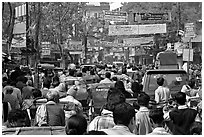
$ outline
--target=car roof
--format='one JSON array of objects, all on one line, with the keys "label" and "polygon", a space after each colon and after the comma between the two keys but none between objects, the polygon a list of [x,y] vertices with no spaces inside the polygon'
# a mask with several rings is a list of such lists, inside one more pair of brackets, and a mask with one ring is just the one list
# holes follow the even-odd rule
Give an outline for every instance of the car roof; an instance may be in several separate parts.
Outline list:
[{"label": "car roof", "polygon": [[146,74],[147,73],[148,74],[152,74],[156,73],[154,74],[161,73],[167,73],[165,72],[172,73],[186,73],[186,74],[188,73],[184,70],[178,69],[156,69],[154,70],[147,70]]}]

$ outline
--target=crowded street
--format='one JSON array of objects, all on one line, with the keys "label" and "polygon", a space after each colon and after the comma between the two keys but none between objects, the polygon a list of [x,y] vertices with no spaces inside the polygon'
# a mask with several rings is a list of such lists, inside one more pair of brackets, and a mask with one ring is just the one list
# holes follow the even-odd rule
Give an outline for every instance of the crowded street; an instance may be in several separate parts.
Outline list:
[{"label": "crowded street", "polygon": [[2,2],[2,135],[202,135],[202,2]]}]

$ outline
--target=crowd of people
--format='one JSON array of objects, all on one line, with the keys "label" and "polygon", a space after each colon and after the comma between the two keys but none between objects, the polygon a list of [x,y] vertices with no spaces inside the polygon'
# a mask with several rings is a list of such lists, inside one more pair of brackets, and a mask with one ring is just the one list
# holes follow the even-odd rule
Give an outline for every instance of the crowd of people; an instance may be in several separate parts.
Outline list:
[{"label": "crowd of people", "polygon": [[[103,65],[89,68],[77,66],[71,63],[67,70],[57,70],[45,69],[40,70],[39,75],[33,71],[24,72],[17,66],[14,71],[7,71],[3,73],[2,88],[2,127],[4,131],[9,128],[22,127],[30,127],[34,126],[38,127],[53,126],[63,126],[67,135],[185,135],[202,134],[202,101],[197,102],[197,104],[192,107],[192,102],[188,101],[192,98],[199,96],[199,100],[202,100],[200,93],[201,93],[201,88],[195,88],[196,84],[195,77],[192,77],[185,86],[172,97],[169,89],[163,85],[164,83],[164,78],[162,77],[157,78],[158,87],[155,91],[155,103],[158,104],[154,107],[150,107],[150,96],[143,91],[142,90],[142,80],[147,69],[154,69],[154,66],[143,66],[125,65],[121,67]],[[88,118],[89,112],[86,114],[87,109],[85,107],[89,106],[91,93],[89,85],[93,83],[106,84],[111,84],[112,86],[108,89],[106,101],[100,110],[99,114],[90,119]],[[37,107],[34,105],[37,100],[45,100],[45,103]],[[126,101],[130,98],[137,98],[132,104]],[[194,74],[198,77],[202,77],[197,73]],[[131,75],[127,72],[133,72]],[[63,106],[59,103],[63,102]]]}]

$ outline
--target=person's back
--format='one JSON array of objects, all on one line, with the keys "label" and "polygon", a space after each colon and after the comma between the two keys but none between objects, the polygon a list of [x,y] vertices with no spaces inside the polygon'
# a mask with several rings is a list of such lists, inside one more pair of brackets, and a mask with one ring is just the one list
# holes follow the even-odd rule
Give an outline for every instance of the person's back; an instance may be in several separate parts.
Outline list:
[{"label": "person's back", "polygon": [[[39,126],[40,126],[44,125],[40,123],[45,123],[45,125],[54,126],[64,126],[65,124],[65,115],[64,111],[58,103],[59,103],[59,95],[57,91],[49,91],[47,94],[47,100],[48,102],[44,105],[39,106],[36,112],[36,122],[35,124]],[[48,117],[44,119],[46,120],[45,121],[41,121],[41,119],[44,117]]]},{"label": "person's back", "polygon": [[32,95],[32,91],[34,90],[34,86],[33,88],[29,83],[31,82],[33,82],[29,80],[28,82],[30,82],[24,87],[22,89],[22,100],[26,99],[30,99]]},{"label": "person's back", "polygon": [[152,132],[152,125],[150,121],[149,115],[149,111],[148,107],[150,98],[146,93],[142,92],[138,95],[138,103],[140,107],[138,112],[136,114],[136,128],[134,132],[136,133],[134,134],[145,135],[149,133]]},{"label": "person's back", "polygon": [[[174,99],[177,104],[178,104],[178,108],[171,111],[169,113],[170,122],[172,122],[172,126],[171,124],[169,124],[169,128],[175,136],[176,135],[189,135],[190,133],[189,134],[191,124],[194,122],[197,115],[197,111],[193,109],[188,108],[188,106],[186,104],[186,94],[182,92],[177,92],[174,98]],[[167,114],[165,117],[168,117],[168,113],[164,112]]]},{"label": "person's back", "polygon": [[49,126],[62,126],[66,125],[64,123],[65,118],[64,120],[64,115],[65,115],[63,110],[59,104],[49,103],[49,101],[46,105],[46,107],[48,115],[48,122]]},{"label": "person's back", "polygon": [[111,128],[115,126],[115,124],[113,118],[113,112],[114,106],[118,104],[119,103],[125,102],[125,98],[124,94],[123,94],[119,92],[117,91],[119,90],[113,89],[111,88],[108,93],[107,100],[107,101],[102,110],[101,115],[94,118],[90,123],[88,127],[88,131],[94,130],[98,130]]},{"label": "person's back", "polygon": [[164,84],[164,78],[163,77],[159,77],[158,79],[157,77],[157,83],[159,86],[155,91],[155,99],[156,103],[162,103],[167,102],[170,97],[170,92],[169,88],[163,86]]},{"label": "person's back", "polygon": [[4,97],[4,101],[3,99],[4,102],[9,102],[11,106],[11,108],[12,110],[17,109],[21,108],[20,107],[20,105],[18,100],[13,94],[12,96],[13,90],[13,88],[11,87],[9,88],[7,88],[5,92],[6,93]]},{"label": "person's back", "polygon": [[109,135],[134,135],[133,132],[135,125],[134,127],[135,123],[135,111],[133,106],[128,103],[124,102],[122,103],[120,103],[116,105],[113,111],[113,115],[114,123],[116,124],[113,128],[105,129],[101,130],[103,131]]}]

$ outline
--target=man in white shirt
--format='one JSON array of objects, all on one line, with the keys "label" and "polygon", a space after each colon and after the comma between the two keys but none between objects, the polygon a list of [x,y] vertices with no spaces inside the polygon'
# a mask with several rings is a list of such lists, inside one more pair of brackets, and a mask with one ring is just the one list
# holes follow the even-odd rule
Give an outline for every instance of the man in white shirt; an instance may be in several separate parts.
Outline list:
[{"label": "man in white shirt", "polygon": [[155,91],[155,99],[156,103],[162,103],[167,102],[170,97],[170,92],[169,88],[163,86],[164,82],[164,78],[163,77],[159,77],[158,79],[157,77],[157,83],[159,86]]},{"label": "man in white shirt", "polygon": [[114,82],[110,80],[111,76],[111,73],[110,72],[106,72],[105,75],[105,79],[101,80],[100,83],[112,83]]},{"label": "man in white shirt", "polygon": [[116,105],[114,110],[113,111],[113,115],[114,123],[116,124],[113,128],[105,129],[101,130],[103,131],[109,135],[136,135],[132,133],[134,132],[133,131],[135,127],[135,111],[133,106],[128,103],[124,102],[122,103],[118,103],[120,104]]}]

